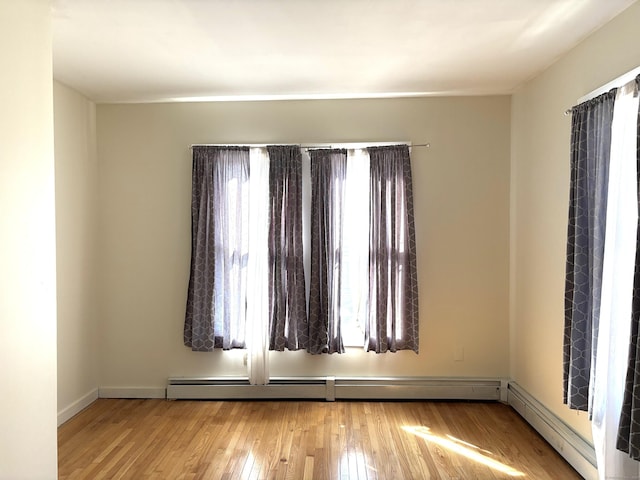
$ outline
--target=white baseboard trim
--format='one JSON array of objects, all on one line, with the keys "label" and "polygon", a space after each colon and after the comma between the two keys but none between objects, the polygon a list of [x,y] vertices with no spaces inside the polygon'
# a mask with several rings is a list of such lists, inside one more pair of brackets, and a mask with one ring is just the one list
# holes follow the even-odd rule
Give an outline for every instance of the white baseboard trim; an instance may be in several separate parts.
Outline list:
[{"label": "white baseboard trim", "polygon": [[524,390],[516,382],[509,382],[508,389],[508,403],[513,408],[581,475],[587,480],[597,480],[598,477],[594,447],[579,435],[557,416]]},{"label": "white baseboard trim", "polygon": [[160,398],[162,399],[166,398],[166,388],[148,387],[99,387],[99,398],[135,399],[156,399]]},{"label": "white baseboard trim", "polygon": [[92,390],[58,412],[57,417],[57,426],[61,425],[83,410],[96,400],[99,398],[99,389],[97,388]]}]

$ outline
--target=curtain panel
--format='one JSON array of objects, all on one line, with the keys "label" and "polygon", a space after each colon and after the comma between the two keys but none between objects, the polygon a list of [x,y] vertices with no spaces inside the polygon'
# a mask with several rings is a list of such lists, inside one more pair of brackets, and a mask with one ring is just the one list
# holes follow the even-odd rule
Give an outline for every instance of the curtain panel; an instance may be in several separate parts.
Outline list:
[{"label": "curtain panel", "polygon": [[407,145],[369,147],[370,166],[369,287],[369,313],[365,328],[365,349],[378,353],[401,350],[412,350],[417,353],[419,349],[418,322],[418,295],[412,183],[409,148]]},{"label": "curtain panel", "polygon": [[215,348],[245,348],[246,322],[245,302],[247,282],[246,268],[248,252],[248,207],[249,149],[242,147],[217,147],[203,146],[193,148],[192,186],[191,212],[192,216],[192,247],[190,273],[184,329],[184,343],[195,351],[211,351]]},{"label": "curtain panel", "polygon": [[308,352],[313,354],[332,353],[344,353],[344,347],[341,332],[341,268],[343,260],[341,244],[344,216],[345,186],[347,171],[347,151],[343,149],[319,149],[310,151],[311,165],[311,253],[309,312],[309,337]]},{"label": "curtain panel", "polygon": [[640,438],[640,313],[640,222],[638,214],[640,203],[640,103],[638,98],[639,76],[635,81],[615,89],[573,109],[571,140],[571,174],[565,298],[564,377],[564,401],[572,408],[587,410],[590,416],[599,478],[639,478]]},{"label": "curtain panel", "polygon": [[568,225],[565,294],[565,312],[563,358],[563,400],[571,409],[590,410],[594,383],[592,366],[596,353],[596,341],[598,332],[604,251],[610,147],[615,91],[611,91],[574,108],[572,116],[571,135],[571,174]]},{"label": "curtain panel", "polygon": [[639,478],[639,465],[616,448],[628,360],[632,307],[632,296],[636,249],[636,240],[638,215],[637,204],[636,166],[638,98],[635,94],[635,81],[616,89],[611,135],[604,257],[597,338],[597,355],[592,362],[593,394],[590,411],[593,443],[600,478]]},{"label": "curtain panel", "polygon": [[[625,387],[618,432],[617,448],[626,453],[635,460],[640,461],[640,339],[639,335],[640,327],[640,218],[637,223],[635,267],[633,285],[629,356]],[[640,211],[640,109],[637,116],[636,137],[636,183],[638,191],[637,196],[638,207]],[[640,90],[640,77],[636,77],[636,91]]]},{"label": "curtain panel", "polygon": [[270,164],[269,173],[269,317],[269,349],[279,351],[305,349],[308,344],[308,332],[302,232],[302,164],[300,148],[296,146],[267,146]]},{"label": "curtain panel", "polygon": [[269,263],[268,246],[269,224],[269,162],[268,153],[265,148],[251,147],[250,151],[249,206],[249,254],[247,273],[248,277],[246,306],[248,323],[250,321],[247,338],[247,371],[250,384],[255,385],[269,384],[269,350],[268,339],[264,332],[268,332],[269,296]]}]

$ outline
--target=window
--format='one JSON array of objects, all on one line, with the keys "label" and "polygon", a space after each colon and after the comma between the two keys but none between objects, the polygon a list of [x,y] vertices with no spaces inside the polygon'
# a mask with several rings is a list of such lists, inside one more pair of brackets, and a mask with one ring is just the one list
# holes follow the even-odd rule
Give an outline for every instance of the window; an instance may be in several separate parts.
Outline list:
[{"label": "window", "polygon": [[[264,148],[203,146],[193,150],[192,247],[191,272],[184,335],[185,344],[195,350],[209,351],[215,348],[255,348],[256,343],[273,350],[304,349],[311,353],[332,353],[344,351],[344,346],[358,345],[379,353],[404,349],[418,351],[417,283],[409,148],[405,145],[359,148],[304,149],[297,146],[271,146]],[[249,340],[257,335],[266,337],[264,341]]]},{"label": "window", "polygon": [[637,238],[638,214],[638,131],[639,109],[638,78],[634,81],[596,97],[573,108],[571,135],[571,177],[567,251],[567,270],[565,294],[564,401],[572,408],[589,411],[592,421],[592,431],[599,473],[608,478],[637,478],[638,466],[615,447],[636,459],[640,458],[640,443],[637,434],[638,415],[633,401],[639,379],[636,355],[638,349],[636,332],[640,313],[638,298],[640,271]]}]

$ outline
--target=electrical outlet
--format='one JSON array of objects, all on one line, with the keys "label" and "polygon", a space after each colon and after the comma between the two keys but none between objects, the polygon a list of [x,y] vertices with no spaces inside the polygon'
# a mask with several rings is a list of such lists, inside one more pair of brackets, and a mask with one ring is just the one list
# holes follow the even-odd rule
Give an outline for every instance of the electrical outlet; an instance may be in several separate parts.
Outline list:
[{"label": "electrical outlet", "polygon": [[464,349],[463,347],[458,345],[454,347],[453,356],[454,361],[456,362],[460,362],[464,360]]}]

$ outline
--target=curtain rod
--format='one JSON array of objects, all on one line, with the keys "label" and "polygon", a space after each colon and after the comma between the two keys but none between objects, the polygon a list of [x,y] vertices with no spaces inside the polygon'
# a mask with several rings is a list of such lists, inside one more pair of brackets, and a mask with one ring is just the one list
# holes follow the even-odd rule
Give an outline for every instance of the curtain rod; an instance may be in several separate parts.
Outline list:
[{"label": "curtain rod", "polygon": [[621,75],[609,82],[581,97],[577,100],[577,104],[570,108],[564,111],[564,116],[570,115],[577,106],[609,91],[615,88],[618,88],[635,79],[640,73],[640,66],[639,66]]},{"label": "curtain rod", "polygon": [[[234,146],[238,147],[261,148],[273,145],[295,145],[301,148],[306,149],[334,148],[332,144],[326,145],[289,144],[277,144],[272,144],[191,144],[189,148],[210,146],[219,147]],[[368,146],[378,146],[401,145],[407,145],[412,148],[415,147],[421,147],[430,148],[430,143],[428,142],[417,144],[412,144],[408,142],[371,142],[373,143],[364,144],[360,147],[350,147],[353,148],[365,148]],[[356,145],[354,144],[346,143],[343,145]],[[339,148],[339,143],[335,148]],[[349,148],[348,146],[343,148]]]}]

